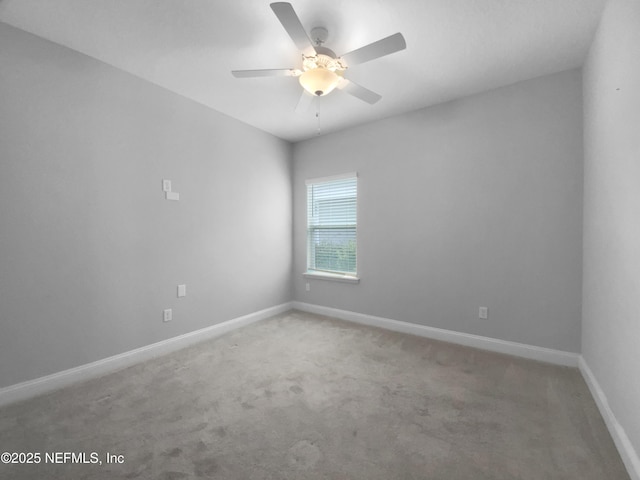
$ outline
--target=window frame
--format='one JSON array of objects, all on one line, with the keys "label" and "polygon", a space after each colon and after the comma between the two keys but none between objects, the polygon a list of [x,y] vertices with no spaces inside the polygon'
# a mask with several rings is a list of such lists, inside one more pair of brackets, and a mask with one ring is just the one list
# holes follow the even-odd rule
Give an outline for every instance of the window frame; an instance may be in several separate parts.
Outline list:
[{"label": "window frame", "polygon": [[[358,251],[358,184],[359,180],[357,172],[349,172],[337,175],[308,179],[305,181],[306,191],[306,235],[305,239],[306,245],[306,270],[302,275],[307,278],[316,278],[326,280],[332,280],[340,282],[359,283],[358,270],[359,266]],[[310,207],[310,194],[309,189],[311,186],[338,181],[348,179],[355,179],[355,241],[356,245],[355,262],[355,272],[332,271],[310,268],[312,261],[312,255],[310,238],[311,228],[309,215]],[[318,230],[317,226],[313,230]]]}]

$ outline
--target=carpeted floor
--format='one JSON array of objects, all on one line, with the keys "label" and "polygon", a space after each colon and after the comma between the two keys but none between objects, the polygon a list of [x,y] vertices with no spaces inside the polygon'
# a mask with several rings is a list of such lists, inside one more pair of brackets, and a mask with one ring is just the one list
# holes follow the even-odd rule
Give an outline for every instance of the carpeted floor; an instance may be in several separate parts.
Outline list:
[{"label": "carpeted floor", "polygon": [[[39,465],[0,465],[1,479],[110,479],[129,478],[160,479],[212,478],[229,480],[350,479],[374,480],[543,479],[617,480],[629,478],[579,371],[351,324],[314,315],[293,311],[233,332],[225,336],[76,386],[0,409],[0,452],[37,452],[42,455]],[[86,464],[71,463],[70,452],[86,454]],[[106,454],[116,455],[121,463],[106,463]],[[69,452],[66,463],[49,463],[66,459],[60,453]],[[44,458],[55,451],[59,457]]]}]

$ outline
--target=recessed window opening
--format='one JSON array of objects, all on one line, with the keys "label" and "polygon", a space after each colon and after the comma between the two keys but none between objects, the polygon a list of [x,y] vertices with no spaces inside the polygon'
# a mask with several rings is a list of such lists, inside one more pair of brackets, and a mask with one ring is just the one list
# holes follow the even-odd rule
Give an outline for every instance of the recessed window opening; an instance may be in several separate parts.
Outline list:
[{"label": "recessed window opening", "polygon": [[357,173],[350,173],[343,175],[307,181],[307,270],[310,274],[314,272],[346,275],[355,277],[357,273]]}]

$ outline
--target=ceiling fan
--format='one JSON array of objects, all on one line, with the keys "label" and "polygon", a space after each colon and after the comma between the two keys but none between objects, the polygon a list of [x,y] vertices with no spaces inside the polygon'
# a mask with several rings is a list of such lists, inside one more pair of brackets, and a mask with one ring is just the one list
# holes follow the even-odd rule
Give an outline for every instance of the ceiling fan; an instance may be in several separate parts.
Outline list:
[{"label": "ceiling fan", "polygon": [[401,33],[397,33],[342,55],[338,56],[330,49],[323,45],[327,38],[328,32],[324,27],[316,27],[311,30],[311,38],[307,34],[291,4],[286,2],[276,2],[270,4],[271,8],[296,46],[302,53],[302,69],[291,68],[287,69],[237,70],[232,71],[233,76],[239,78],[281,76],[297,77],[304,90],[300,101],[296,110],[302,110],[315,97],[327,95],[336,88],[346,92],[370,104],[374,104],[381,99],[380,95],[345,78],[344,74],[348,67],[359,64],[405,49],[407,44]]}]

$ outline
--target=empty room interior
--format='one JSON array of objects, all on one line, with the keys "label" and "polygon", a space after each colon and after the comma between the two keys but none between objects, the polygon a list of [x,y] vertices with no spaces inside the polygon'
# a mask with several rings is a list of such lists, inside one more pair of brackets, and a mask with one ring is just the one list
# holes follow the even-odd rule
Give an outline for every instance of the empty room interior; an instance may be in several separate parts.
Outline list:
[{"label": "empty room interior", "polygon": [[216,478],[227,479],[640,479],[640,0],[437,0],[246,1],[0,0],[0,469],[0,479]]}]

